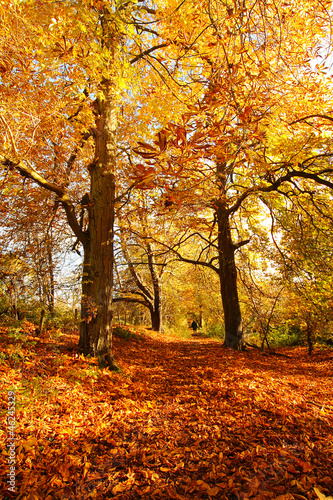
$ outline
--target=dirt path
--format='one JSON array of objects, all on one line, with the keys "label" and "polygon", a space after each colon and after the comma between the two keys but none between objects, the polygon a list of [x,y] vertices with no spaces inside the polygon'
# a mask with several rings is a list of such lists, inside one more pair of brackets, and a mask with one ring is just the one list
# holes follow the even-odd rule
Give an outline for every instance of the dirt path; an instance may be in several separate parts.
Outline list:
[{"label": "dirt path", "polygon": [[76,500],[117,498],[124,500],[146,499],[309,500],[318,498],[316,491],[328,496],[333,494],[332,460],[333,424],[332,351],[318,352],[311,358],[301,348],[284,350],[291,358],[264,356],[256,351],[237,353],[210,339],[177,340],[160,336],[125,340],[115,338],[114,351],[123,372],[116,374],[97,370],[94,360],[81,358],[65,344],[56,346],[43,341],[28,356],[22,349],[22,366],[3,373],[8,384],[15,382],[21,400],[17,415],[20,440],[17,449],[17,480],[19,489],[18,500]]},{"label": "dirt path", "polygon": [[[129,453],[123,460],[122,467],[131,466],[140,475],[144,469],[159,475],[146,486],[146,498],[255,498],[276,498],[282,495],[292,494],[296,498],[317,498],[313,488],[318,486],[327,493],[333,493],[332,462],[332,428],[330,424],[333,415],[331,378],[332,364],[327,355],[310,359],[303,350],[290,350],[291,359],[266,357],[257,352],[236,353],[211,340],[171,341],[164,342],[150,339],[140,346],[121,344],[119,354],[132,376],[127,388],[131,402],[147,400],[147,414],[144,418],[134,410],[135,418],[122,422]],[[132,490],[120,498],[139,498]]]}]

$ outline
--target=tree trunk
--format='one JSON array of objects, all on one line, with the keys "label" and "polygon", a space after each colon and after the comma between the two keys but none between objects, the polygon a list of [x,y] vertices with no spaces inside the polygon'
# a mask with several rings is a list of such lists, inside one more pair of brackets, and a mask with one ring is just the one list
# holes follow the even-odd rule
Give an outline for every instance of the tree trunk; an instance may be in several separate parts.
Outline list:
[{"label": "tree trunk", "polygon": [[162,332],[162,311],[161,288],[161,280],[159,275],[155,268],[154,253],[149,242],[147,243],[145,248],[148,261],[148,265],[151,281],[150,288],[146,283],[141,275],[137,272],[127,248],[125,239],[122,237],[122,248],[123,254],[127,262],[129,270],[139,291],[134,293],[144,297],[144,300],[136,298],[130,298],[126,297],[113,299],[116,301],[131,302],[136,302],[141,304],[149,310],[151,318],[152,331]]},{"label": "tree trunk", "polygon": [[47,306],[52,318],[54,316],[55,308],[55,290],[54,269],[52,247],[53,238],[48,235],[46,244],[47,246],[48,269],[49,278],[49,282],[47,292]]},{"label": "tree trunk", "polygon": [[203,326],[203,319],[202,304],[200,304],[199,307],[199,314],[198,327],[201,329]]},{"label": "tree trunk", "polygon": [[41,309],[40,321],[39,326],[39,330],[38,334],[40,335],[44,334],[43,333],[45,318],[45,313],[46,315],[45,309]]},{"label": "tree trunk", "polygon": [[[225,202],[222,197],[217,202],[216,210],[218,229],[219,276],[225,326],[225,345],[238,350],[242,350],[244,346],[242,322],[237,284],[237,273],[235,261],[235,246],[232,241],[228,210]],[[217,168],[218,179],[221,191],[225,191],[225,165],[218,163]]]},{"label": "tree trunk", "polygon": [[98,357],[100,364],[112,368],[116,368],[112,356],[112,314],[111,310],[113,283],[113,235],[115,191],[116,145],[117,113],[112,82],[106,79],[101,85],[102,92],[96,101],[97,112],[95,138],[95,155],[94,162],[90,165],[91,187],[90,192],[88,240],[84,247],[84,260],[82,286],[81,325],[79,346],[84,354]]},{"label": "tree trunk", "polygon": [[312,355],[313,351],[313,327],[310,322],[307,322],[306,333],[307,342],[308,346],[308,354],[311,355]]},{"label": "tree trunk", "polygon": [[160,332],[162,331],[162,317],[160,304],[158,304],[157,307],[153,308],[150,309],[151,320],[152,328],[153,331]]},{"label": "tree trunk", "polygon": [[148,264],[152,281],[153,289],[154,291],[153,308],[151,312],[152,331],[162,332],[162,314],[161,291],[161,285],[159,276],[155,268],[154,261],[154,255],[150,244],[148,242],[147,247]]}]

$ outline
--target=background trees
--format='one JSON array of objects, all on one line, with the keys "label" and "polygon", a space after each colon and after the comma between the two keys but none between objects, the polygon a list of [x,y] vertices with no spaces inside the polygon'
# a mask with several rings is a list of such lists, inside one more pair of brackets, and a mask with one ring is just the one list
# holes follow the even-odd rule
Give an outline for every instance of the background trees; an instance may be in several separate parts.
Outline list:
[{"label": "background trees", "polygon": [[[80,348],[87,354],[98,356],[102,362],[112,366],[111,341],[111,306],[113,283],[113,235],[118,116],[118,106],[126,64],[126,34],[132,35],[133,47],[139,49],[132,62],[141,58],[145,39],[141,35],[151,23],[145,16],[155,15],[156,11],[144,5],[124,4],[109,2],[77,2],[69,0],[61,3],[24,2],[19,5],[11,4],[9,11],[2,7],[2,48],[5,55],[3,68],[5,103],[1,116],[4,141],[0,159],[4,167],[18,172],[23,178],[31,180],[57,197],[65,211],[68,223],[84,250],[82,291]],[[86,228],[81,225],[76,213],[80,208],[88,213]],[[150,42],[160,35],[148,28]],[[88,185],[89,196],[83,197],[82,189]],[[149,53],[156,49],[150,46]]]},{"label": "background trees", "polygon": [[[254,240],[260,235],[260,219],[280,217],[289,207],[281,200],[306,200],[310,211],[321,214],[321,196],[329,197],[332,186],[331,152],[329,139],[331,82],[318,59],[325,58],[330,49],[330,1],[269,2],[258,0],[223,2],[150,3],[84,2],[68,0],[62,3],[30,1],[10,4],[10,9],[1,8],[1,71],[3,104],[0,117],[2,136],[0,159],[4,168],[3,183],[16,196],[10,176],[19,175],[24,181],[24,201],[40,208],[41,200],[33,200],[32,183],[44,189],[53,200],[45,202],[49,208],[61,206],[72,232],[83,250],[83,266],[80,346],[83,352],[97,356],[112,367],[111,331],[114,260],[114,229],[115,209],[123,217],[125,207],[137,202],[139,192],[145,190],[148,203],[126,219],[127,227],[122,227],[123,256],[143,302],[151,312],[154,328],[161,329],[161,279],[167,253],[189,264],[199,265],[218,277],[224,315],[226,345],[238,349],[243,348],[242,302],[245,296],[239,297],[238,267],[243,264]],[[51,226],[45,224],[41,262],[47,262],[50,297],[45,299],[52,309],[54,256]],[[146,256],[139,264],[147,264],[151,286],[138,276],[129,245],[140,245]],[[289,280],[295,284],[300,277]]]},{"label": "background trees", "polygon": [[[258,212],[263,211],[266,201],[276,191],[287,197],[291,191],[297,197],[314,182],[331,187],[330,152],[320,134],[302,133],[291,125],[299,122],[293,118],[319,105],[318,95],[315,90],[322,82],[322,75],[312,70],[313,61],[327,41],[325,34],[330,22],[325,4],[317,7],[324,13],[319,22],[312,4],[305,2],[301,8],[295,4],[276,3],[270,4],[254,1],[246,4],[235,2],[234,6],[227,7],[222,3],[208,4],[206,31],[194,46],[190,45],[202,85],[183,114],[160,131],[154,146],[141,143],[137,153],[148,160],[149,169],[141,170],[140,181],[145,177],[146,183],[157,184],[166,186],[165,194],[168,205],[178,205],[182,225],[186,219],[190,228],[201,207],[205,206],[206,228],[198,221],[198,230],[193,232],[201,241],[200,258],[189,259],[179,253],[178,248],[191,237],[187,228],[173,247],[179,258],[211,268],[219,275],[226,331],[226,345],[241,349],[243,344],[242,318],[237,285],[236,252],[250,241],[251,218]],[[166,181],[172,179],[172,193]],[[199,81],[190,74],[191,83]],[[184,29],[183,36],[189,38],[189,33]],[[304,8],[307,20],[304,25]]]}]

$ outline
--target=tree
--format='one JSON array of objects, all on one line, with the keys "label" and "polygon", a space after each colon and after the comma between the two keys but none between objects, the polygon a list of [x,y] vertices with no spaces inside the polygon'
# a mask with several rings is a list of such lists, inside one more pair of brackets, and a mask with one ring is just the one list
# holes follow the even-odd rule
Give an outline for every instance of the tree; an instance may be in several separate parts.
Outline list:
[{"label": "tree", "polygon": [[[2,8],[2,16],[4,23],[2,42],[7,53],[9,66],[4,69],[5,88],[7,93],[6,109],[1,116],[1,122],[7,140],[1,154],[1,162],[4,167],[18,172],[23,178],[31,180],[55,195],[65,210],[68,222],[84,249],[84,274],[80,346],[83,352],[99,357],[112,367],[111,344],[111,329],[112,249],[113,209],[117,118],[114,85],[115,72],[109,65],[115,62],[119,35],[117,28],[112,20],[113,14],[106,4],[101,4],[98,9],[68,1],[60,4],[33,2],[23,2],[11,12]],[[68,189],[75,162],[90,138],[94,143],[94,157],[89,167],[90,184],[89,227],[85,231],[80,227]],[[75,97],[80,87],[87,93],[82,81],[90,78],[95,94],[94,102],[95,125],[92,129],[92,113],[86,118],[82,101],[87,96],[84,92]],[[85,45],[89,40],[94,42],[95,57],[99,54],[99,62],[88,72],[89,57]],[[9,93],[11,84],[16,88],[21,85],[19,102],[13,104],[18,92]],[[95,71],[100,71],[99,82],[93,82]],[[31,106],[30,112],[27,116],[24,100]],[[14,134],[14,122],[19,122],[19,130]],[[96,32],[91,31],[94,20],[98,25]],[[66,162],[65,155],[71,147],[72,151]],[[21,42],[25,49],[17,51]],[[80,126],[80,121],[85,119],[84,126]],[[51,162],[54,155],[58,161]],[[55,166],[62,172],[59,176]],[[65,102],[64,112],[60,111]],[[33,106],[32,99],[37,101]]]},{"label": "tree", "polygon": [[[127,61],[137,62],[170,42],[153,44],[153,40],[159,39],[158,33],[150,27],[156,11],[143,4],[110,2],[102,0],[77,2],[73,0],[45,2],[26,0],[7,9],[1,4],[1,48],[4,55],[1,67],[4,105],[0,119],[3,137],[0,159],[3,168],[18,172],[25,180],[32,181],[55,196],[65,211],[68,223],[84,251],[81,312],[80,347],[84,353],[99,357],[101,362],[113,367],[111,325],[111,309],[113,282],[113,236],[118,116],[118,108],[122,82],[126,77]],[[84,210],[87,215],[86,226],[80,223],[85,219],[77,215]],[[86,187],[90,193],[82,197],[82,185]],[[169,17],[174,9],[166,9]]]},{"label": "tree", "polygon": [[[321,96],[321,104],[329,107],[317,85],[324,91],[329,87],[319,74],[311,73],[310,59],[322,51],[321,42],[326,43],[330,1],[303,0],[300,4],[294,0],[288,4],[281,0],[270,4],[261,0],[206,3],[190,2],[163,2],[154,9],[145,3],[66,0],[60,3],[25,0],[8,11],[1,5],[1,50],[4,55],[1,67],[4,105],[0,119],[4,139],[0,154],[1,164],[56,196],[65,211],[68,223],[84,250],[80,345],[83,352],[97,357],[112,367],[111,308],[113,281],[113,232],[117,167],[117,129],[124,124],[117,110],[132,63],[138,65],[136,76],[142,84],[142,90],[136,92],[134,84],[122,101],[124,115],[131,106],[133,119],[128,136],[124,127],[120,128],[121,151],[128,159],[128,170],[136,172],[135,188],[147,188],[159,174],[159,189],[168,195],[168,209],[173,205],[172,196],[183,200],[184,216],[191,218],[203,205],[209,216],[208,224],[200,236],[203,243],[201,257],[209,252],[209,258],[201,261],[219,274],[226,327],[226,345],[239,349],[243,346],[242,325],[237,286],[236,253],[249,239],[245,231],[232,228],[238,216],[259,208],[258,193],[271,193],[300,179],[329,184],[330,171],[323,164],[324,142],[303,132],[290,139],[288,124],[304,116],[312,116]],[[129,142],[139,120],[143,123],[140,133],[149,137],[129,154]],[[162,127],[153,146],[147,143],[152,134]],[[150,96],[147,116],[139,107]],[[309,103],[300,98],[305,92],[315,100]],[[141,157],[150,162],[145,166],[132,160]],[[141,92],[139,104],[133,105],[136,95]],[[168,110],[160,104],[167,98]],[[200,204],[196,198],[202,192]]]},{"label": "tree", "polygon": [[297,323],[307,341],[310,355],[312,353],[317,334],[324,340],[329,336],[332,320],[332,225],[331,192],[321,189],[315,198],[312,189],[302,191],[298,196],[290,196],[282,199],[278,196],[270,200],[270,209],[272,224],[272,235],[275,251],[271,253],[270,257],[279,274],[288,294],[288,302],[285,307],[290,320]]},{"label": "tree", "polygon": [[121,254],[124,260],[127,272],[127,277],[123,272],[121,277],[118,269],[119,280],[116,289],[116,295],[113,300],[114,303],[119,302],[138,303],[149,309],[151,320],[152,330],[160,332],[162,329],[162,312],[161,279],[166,266],[165,259],[157,263],[157,253],[153,247],[153,243],[146,239],[138,242],[133,237],[122,234],[120,237]]},{"label": "tree", "polygon": [[[137,153],[148,160],[149,167],[144,174],[152,187],[165,185],[172,179],[172,197],[182,201],[179,216],[187,218],[189,228],[197,217],[199,203],[205,207],[206,226],[198,220],[197,230],[185,229],[173,246],[165,245],[184,261],[209,267],[219,275],[226,334],[225,342],[228,347],[242,349],[244,344],[241,312],[237,286],[236,252],[250,241],[247,227],[252,214],[262,209],[261,195],[284,191],[286,195],[291,190],[299,194],[308,181],[331,187],[331,170],[322,160],[331,158],[332,153],[324,150],[324,142],[319,138],[314,139],[307,134],[292,133],[289,125],[296,114],[318,105],[318,86],[324,104],[327,85],[319,72],[312,71],[310,62],[322,49],[321,42],[325,44],[325,28],[331,24],[327,11],[329,2],[315,4],[304,0],[303,4],[276,2],[271,5],[256,0],[252,2],[235,2],[233,7],[220,2],[207,4],[207,14],[211,24],[205,26],[207,38],[201,37],[196,45],[190,45],[187,50],[193,50],[200,70],[200,81],[204,83],[186,112],[161,130],[153,146],[140,142]],[[194,235],[202,241],[196,258],[188,258],[180,252],[181,245]],[[304,88],[312,101],[303,101]],[[324,14],[319,21],[316,8]],[[184,38],[189,38],[189,31],[184,30]],[[304,9],[307,18],[304,24]]]},{"label": "tree", "polygon": [[21,186],[21,179],[12,179],[11,189],[8,189],[8,177],[7,182],[3,187],[0,197],[1,210],[3,214],[0,241],[3,252],[15,252],[29,269],[29,295],[30,301],[38,300],[42,308],[46,308],[52,316],[54,312],[56,291],[61,287],[60,276],[60,270],[66,255],[73,243],[72,238],[64,223],[63,215],[58,202],[51,199],[46,192],[42,191],[36,186]]}]

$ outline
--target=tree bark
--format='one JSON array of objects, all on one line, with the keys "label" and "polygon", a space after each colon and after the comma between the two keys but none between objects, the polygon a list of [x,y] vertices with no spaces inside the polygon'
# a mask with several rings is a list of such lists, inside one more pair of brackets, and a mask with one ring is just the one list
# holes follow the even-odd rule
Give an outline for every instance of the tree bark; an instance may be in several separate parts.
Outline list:
[{"label": "tree bark", "polygon": [[[244,344],[242,322],[238,293],[237,280],[237,273],[235,261],[235,251],[237,247],[233,244],[230,226],[229,216],[230,216],[224,196],[222,195],[216,202],[216,211],[218,230],[218,246],[219,268],[219,274],[222,303],[224,312],[225,332],[225,345],[234,349],[241,350],[244,348]],[[226,180],[226,167],[224,163],[217,162],[217,173],[219,186],[222,194],[225,192]]]},{"label": "tree bark", "polygon": [[313,326],[310,321],[308,321],[306,327],[306,335],[308,347],[308,354],[311,355],[312,355],[313,351]]},{"label": "tree bark", "polygon": [[157,332],[161,332],[162,330],[162,317],[160,304],[157,304],[157,307],[153,308],[150,309],[151,318],[152,330]]},{"label": "tree bark", "polygon": [[151,312],[152,331],[162,332],[162,312],[161,289],[161,285],[159,276],[155,268],[154,263],[154,255],[150,244],[148,242],[147,247],[148,264],[152,281],[154,293],[153,307]]},{"label": "tree bark", "polygon": [[82,291],[80,341],[79,346],[83,353],[98,357],[101,365],[106,365],[112,368],[116,368],[112,355],[112,314],[111,310],[113,283],[113,235],[115,191],[116,146],[117,112],[113,86],[111,80],[104,80],[101,85],[101,93],[96,102],[95,160],[90,166],[91,185],[90,194],[88,239],[84,246],[84,257]]}]

